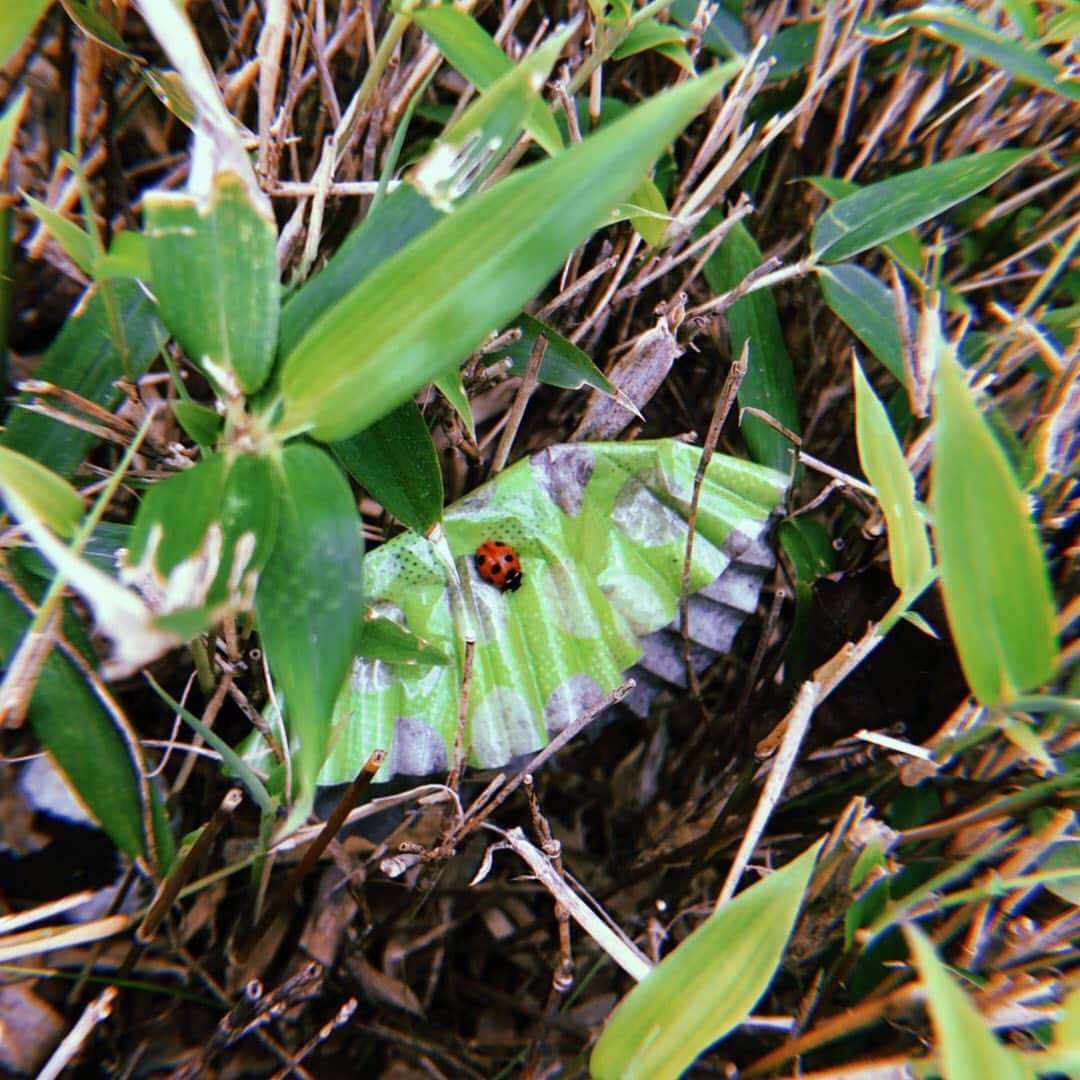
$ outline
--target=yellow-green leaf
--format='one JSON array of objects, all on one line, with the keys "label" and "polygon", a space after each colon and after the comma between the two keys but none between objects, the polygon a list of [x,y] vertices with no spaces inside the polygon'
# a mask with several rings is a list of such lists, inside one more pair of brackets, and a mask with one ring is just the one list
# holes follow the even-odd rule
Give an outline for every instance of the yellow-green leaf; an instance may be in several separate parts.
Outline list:
[{"label": "yellow-green leaf", "polygon": [[1017,694],[1045,683],[1053,673],[1057,648],[1053,600],[1045,560],[1026,497],[1000,445],[976,407],[952,347],[940,347],[934,411],[935,441],[932,474],[932,509],[946,611],[965,675],[973,692],[984,705],[1006,702]]},{"label": "yellow-green leaf", "polygon": [[782,869],[774,871],[713,914],[670,954],[620,1003],[596,1045],[589,1063],[591,1075],[599,1080],[675,1080],[703,1050],[744,1021],[771,982],[793,928],[821,846],[821,840]]},{"label": "yellow-green leaf", "polygon": [[864,472],[874,489],[885,517],[888,531],[891,575],[901,593],[915,594],[927,584],[932,562],[926,524],[917,506],[913,479],[885,408],[875,394],[854,356],[852,362],[856,404],[856,433],[859,456]]}]

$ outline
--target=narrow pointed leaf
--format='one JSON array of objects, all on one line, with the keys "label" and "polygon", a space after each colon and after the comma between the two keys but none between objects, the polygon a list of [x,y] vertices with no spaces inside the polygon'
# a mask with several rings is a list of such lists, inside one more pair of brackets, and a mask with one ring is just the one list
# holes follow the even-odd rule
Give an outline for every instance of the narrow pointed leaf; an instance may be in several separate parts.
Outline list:
[{"label": "narrow pointed leaf", "polygon": [[249,197],[242,181],[230,172],[218,175],[209,207],[201,208],[192,196],[151,191],[146,198],[146,229],[155,293],[159,301],[162,319],[187,353],[226,394],[253,393],[268,377],[277,344],[279,300],[275,223]]},{"label": "narrow pointed leaf", "polygon": [[[470,14],[445,3],[413,11],[410,16],[435,43],[451,65],[480,90],[484,90],[512,69],[512,61]],[[545,103],[539,100],[530,110],[528,125],[530,133],[547,153],[554,155],[562,149],[562,141],[556,124]]]},{"label": "narrow pointed leaf", "polygon": [[1080,101],[1080,87],[1074,73],[1056,65],[1045,56],[1036,44],[1011,38],[958,4],[925,4],[912,12],[886,21],[886,27],[914,26],[933,36],[985,61],[994,68],[1004,70],[1020,81],[1055,93],[1075,101]]},{"label": "narrow pointed leaf", "polygon": [[25,200],[29,208],[72,262],[89,277],[93,275],[96,258],[96,253],[90,237],[84,229],[50,207],[29,195],[24,195]]},{"label": "narrow pointed leaf", "polygon": [[[823,296],[828,306],[849,328],[855,335],[888,369],[901,384],[906,383],[903,353],[903,340],[897,321],[892,292],[877,277],[852,262],[819,268],[818,277]],[[909,313],[909,327],[913,334],[913,325]]]},{"label": "narrow pointed leaf", "polygon": [[419,409],[414,402],[408,401],[385,417],[348,439],[332,444],[334,454],[355,480],[377,501],[400,521],[416,532],[425,532],[441,517],[443,506],[443,487],[441,471],[431,435]]},{"label": "narrow pointed leaf", "polygon": [[811,236],[812,251],[818,260],[829,263],[838,262],[885,241],[942,213],[998,180],[1031,155],[1028,150],[999,150],[968,155],[910,171],[865,187],[836,201],[817,222]]},{"label": "narrow pointed leaf", "polygon": [[302,813],[313,797],[316,778],[323,765],[334,704],[349,669],[362,618],[361,568],[363,549],[361,529],[352,497],[341,471],[322,449],[296,442],[283,450],[281,463],[277,536],[271,556],[260,578],[255,601],[259,630],[277,687],[283,696],[287,723],[299,742],[297,769],[299,784],[298,811]]},{"label": "narrow pointed leaf", "polygon": [[1053,672],[1057,647],[1053,600],[1044,555],[1029,509],[1028,501],[999,443],[976,408],[952,348],[940,348],[934,414],[936,432],[932,470],[932,507],[946,611],[965,675],[973,692],[984,705],[1001,703],[1048,680]]},{"label": "narrow pointed leaf", "polygon": [[[115,409],[123,396],[123,389],[115,384],[123,377],[136,378],[145,372],[167,336],[156,316],[156,307],[133,281],[120,281],[98,286],[79,314],[69,318],[36,370],[34,378],[64,387],[104,408]],[[71,477],[97,438],[92,434],[53,419],[14,406],[7,419],[7,427],[0,435],[1,444],[30,456],[62,476]],[[121,343],[114,342],[103,290],[111,289],[123,338]],[[34,395],[22,394],[16,403],[28,403]],[[64,411],[77,411],[65,406]]]},{"label": "narrow pointed leaf", "polygon": [[385,415],[413,392],[459,364],[489,332],[512,317],[551,278],[569,252],[584,239],[615,203],[627,196],[660,151],[711,98],[731,72],[720,69],[648,101],[597,134],[548,161],[515,174],[472,199],[378,268],[311,327],[284,361],[280,385],[285,412],[277,427],[282,436],[307,431],[320,440],[343,439]]},{"label": "narrow pointed leaf", "polygon": [[62,536],[69,537],[73,535],[83,515],[83,506],[80,497],[63,479],[31,458],[0,446],[0,494],[10,491],[53,531]]},{"label": "narrow pointed leaf", "polygon": [[[555,127],[539,94],[559,54],[571,35],[572,29],[566,27],[518,64],[508,66],[440,137],[410,175],[410,182],[428,197],[433,205],[449,213],[460,198],[477,189],[516,143],[531,114],[538,108],[548,127]],[[456,9],[446,8],[454,17],[471,21],[471,17]]]},{"label": "narrow pointed leaf", "polygon": [[822,842],[818,842],[796,859],[753,885],[707,919],[624,998],[609,1021],[590,1058],[590,1073],[597,1080],[675,1080],[702,1052],[744,1020],[770,985],[796,921]]},{"label": "narrow pointed leaf", "polygon": [[932,563],[927,528],[916,502],[914,481],[885,409],[868,382],[857,360],[852,358],[856,405],[856,433],[859,457],[864,473],[874,489],[885,517],[888,531],[891,575],[901,593],[910,593],[925,587]]},{"label": "narrow pointed leaf", "polygon": [[1030,1075],[1015,1052],[1008,1049],[998,1041],[987,1021],[955,981],[937,955],[932,943],[914,924],[904,925],[904,932],[919,972],[937,1038],[941,1072],[951,1080],[983,1080],[992,1076],[996,1080],[1023,1080]]},{"label": "narrow pointed leaf", "polygon": [[569,389],[588,387],[609,395],[616,394],[615,388],[585,352],[543,322],[523,312],[510,326],[521,329],[521,336],[507,347],[507,353],[512,360],[511,373],[523,377],[537,339],[542,334],[548,342],[537,375],[538,381],[546,385]]},{"label": "narrow pointed leaf", "polygon": [[279,351],[282,356],[288,356],[311,327],[378,266],[443,217],[411,184],[403,183],[387,196],[379,205],[349,236],[323,269],[308,281],[287,301],[282,310]]},{"label": "narrow pointed leaf", "polygon": [[51,0],[7,0],[0,15],[0,68],[4,65],[14,52],[19,48],[38,20],[49,7]]},{"label": "narrow pointed leaf", "polygon": [[[76,792],[116,845],[132,858],[146,857],[151,866],[156,862],[148,817],[151,798],[135,733],[111,698],[102,699],[80,669],[84,662],[76,654],[59,645],[47,656],[29,705],[28,720],[43,747],[48,750]],[[0,587],[0,667],[9,663],[32,616],[5,587]]]},{"label": "narrow pointed leaf", "polygon": [[[774,300],[766,290],[758,290],[736,301],[726,312],[731,356],[739,357],[745,343],[749,341],[749,367],[738,394],[739,406],[760,408],[796,434],[801,430],[792,362],[787,351]],[[741,222],[735,225],[705,266],[705,277],[715,295],[732,289],[762,263],[761,254],[752,236]],[[783,471],[789,469],[793,448],[788,439],[755,417],[747,417],[742,426],[742,434],[753,459]],[[710,213],[701,227],[708,228],[717,221]]]}]

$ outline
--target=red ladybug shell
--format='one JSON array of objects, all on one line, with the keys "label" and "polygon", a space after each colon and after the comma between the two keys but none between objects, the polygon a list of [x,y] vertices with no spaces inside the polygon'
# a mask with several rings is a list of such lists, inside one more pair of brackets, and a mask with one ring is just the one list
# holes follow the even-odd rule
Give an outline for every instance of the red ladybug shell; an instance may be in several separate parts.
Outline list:
[{"label": "red ladybug shell", "polygon": [[477,571],[484,580],[503,591],[516,591],[522,583],[522,572],[519,558],[513,547],[506,542],[488,539],[479,546],[475,554],[475,563]]}]

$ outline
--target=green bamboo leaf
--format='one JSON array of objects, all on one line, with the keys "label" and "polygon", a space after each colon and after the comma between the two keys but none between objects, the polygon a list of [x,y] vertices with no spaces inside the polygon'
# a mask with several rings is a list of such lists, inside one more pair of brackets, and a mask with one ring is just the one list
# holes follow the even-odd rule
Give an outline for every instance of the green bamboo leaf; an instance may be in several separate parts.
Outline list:
[{"label": "green bamboo leaf", "polygon": [[[883,246],[911,276],[917,279],[921,278],[925,261],[923,248],[916,230],[909,230],[892,238]],[[862,190],[862,186],[854,182],[836,177],[813,176],[806,178],[833,203]]]},{"label": "green bamboo leaf", "polygon": [[28,91],[24,89],[10,103],[0,116],[0,181],[4,180],[11,149],[14,144],[15,135],[19,128],[25,104],[28,98]]},{"label": "green bamboo leaf", "polygon": [[761,59],[774,61],[768,75],[769,81],[777,81],[785,79],[802,71],[809,66],[815,51],[820,24],[813,20],[805,20],[783,28],[771,39]]},{"label": "green bamboo leaf", "polygon": [[856,433],[860,463],[876,494],[887,523],[890,557],[890,571],[897,588],[912,599],[926,586],[932,565],[927,526],[917,506],[914,481],[885,409],[868,382],[854,356],[852,361],[856,403]]},{"label": "green bamboo leaf", "polygon": [[83,516],[83,506],[79,495],[62,478],[33,459],[4,447],[0,447],[0,494],[11,493],[58,535],[69,537],[74,534]]},{"label": "green bamboo leaf", "polygon": [[616,208],[615,214],[620,218],[625,217],[629,219],[634,228],[648,245],[657,247],[662,244],[670,218],[669,210],[662,194],[651,179],[646,178],[630,196],[626,204]]},{"label": "green bamboo leaf", "polygon": [[993,183],[1032,155],[1029,150],[999,150],[968,155],[910,171],[862,188],[857,192],[838,200],[823,214],[814,227],[811,238],[812,253],[819,262],[835,263],[891,239],[897,235],[942,213]]},{"label": "green bamboo leaf", "polygon": [[[116,845],[133,859],[144,857],[152,867],[157,862],[149,822],[150,795],[136,736],[119,708],[96,683],[88,683],[85,661],[61,642],[48,655],[30,701],[28,720],[42,746],[49,752],[76,792]],[[0,665],[8,664],[31,620],[31,614],[17,597],[0,585]]]},{"label": "green bamboo leaf", "polygon": [[[745,343],[749,341],[749,367],[738,394],[739,406],[760,408],[797,435],[801,431],[792,361],[787,351],[772,294],[759,289],[737,301],[726,311],[731,355],[738,358]],[[706,282],[716,295],[733,288],[761,264],[761,254],[752,236],[741,222],[735,225],[705,266]],[[755,417],[748,417],[742,425],[742,434],[753,459],[783,471],[789,469],[793,448],[785,437]],[[701,227],[706,230],[719,220],[718,212],[712,211]]]},{"label": "green bamboo leaf", "polygon": [[279,301],[275,222],[252,203],[241,180],[231,173],[218,174],[209,207],[201,209],[192,196],[153,191],[146,195],[146,234],[153,274],[153,285],[161,310],[161,318],[188,355],[228,397],[257,390],[269,374],[277,346]]},{"label": "green bamboo leaf", "polygon": [[138,583],[144,595],[156,596],[157,625],[189,639],[230,613],[251,610],[258,575],[268,558],[274,542],[277,504],[271,463],[265,458],[242,454],[230,460],[223,455],[210,455],[193,467],[156,483],[142,501],[133,526],[121,580]]},{"label": "green bamboo leaf", "polygon": [[927,1003],[937,1038],[941,1072],[950,1080],[983,1080],[992,1076],[996,1080],[1025,1080],[1029,1075],[1016,1052],[1007,1048],[996,1039],[987,1021],[956,983],[946,967],[938,957],[931,941],[914,924],[907,924],[903,928],[927,996]]},{"label": "green bamboo leaf", "polygon": [[212,409],[194,402],[177,400],[172,403],[172,410],[177,421],[189,437],[204,447],[213,447],[220,438],[224,425],[224,417]]},{"label": "green bamboo leaf", "polygon": [[732,72],[724,67],[648,101],[615,123],[550,160],[517,173],[472,199],[380,266],[310,328],[284,360],[281,377],[283,413],[276,426],[281,436],[307,431],[324,442],[345,438],[380,418],[415,391],[459,364],[491,330],[511,318],[545,283],[611,207],[630,193],[660,151],[708,101]]},{"label": "green bamboo leaf", "polygon": [[139,73],[156,98],[178,119],[188,127],[193,127],[195,116],[194,106],[180,76],[174,71],[145,65],[139,67]]},{"label": "green bamboo leaf", "polygon": [[441,470],[431,435],[419,409],[413,401],[408,401],[385,417],[348,439],[331,444],[334,454],[354,479],[377,501],[406,526],[418,532],[426,532],[441,516],[443,508],[443,487]]},{"label": "green bamboo leaf", "polygon": [[1080,87],[1073,73],[1052,63],[1034,44],[1010,38],[959,5],[929,3],[914,11],[885,21],[884,28],[888,30],[911,26],[921,29],[926,33],[985,61],[995,69],[1004,70],[1020,81],[1052,92],[1075,101],[1080,101]]},{"label": "green bamboo leaf", "polygon": [[356,655],[367,660],[398,664],[445,667],[451,661],[444,651],[412,633],[387,617],[369,613],[363,621],[360,637],[356,646]]},{"label": "green bamboo leaf", "polygon": [[20,46],[50,5],[51,0],[7,0],[3,10],[0,14],[0,67],[2,67]]},{"label": "green bamboo leaf", "polygon": [[296,442],[282,451],[277,535],[272,554],[261,575],[256,595],[256,611],[260,634],[276,684],[283,695],[288,727],[300,744],[296,760],[299,790],[292,820],[306,816],[325,757],[334,704],[350,666],[363,615],[361,584],[362,535],[352,495],[340,470],[324,452],[311,445]]},{"label": "green bamboo leaf", "polygon": [[[35,378],[61,386],[108,410],[115,408],[124,396],[118,381],[123,377],[136,378],[146,371],[166,337],[156,315],[156,308],[139,286],[128,280],[98,286],[78,314],[70,316],[35,371]],[[96,440],[94,435],[58,421],[17,407],[31,401],[33,394],[21,394],[7,419],[7,427],[0,435],[0,443],[32,457],[63,477],[72,476]],[[123,340],[119,346],[113,339],[105,290],[110,290]]]},{"label": "green bamboo leaf", "polygon": [[565,389],[592,388],[608,395],[615,395],[615,388],[586,353],[545,323],[525,313],[521,313],[508,329],[516,328],[521,330],[521,336],[507,347],[507,355],[512,359],[511,373],[519,377],[524,376],[537,339],[542,333],[548,343],[537,376],[540,383]]},{"label": "green bamboo leaf", "polygon": [[701,1053],[744,1021],[771,983],[793,929],[823,841],[818,841],[798,858],[754,884],[704,922],[623,999],[609,1021],[590,1058],[590,1074],[598,1080],[675,1080]]},{"label": "green bamboo leaf", "polygon": [[934,527],[947,615],[963,668],[972,691],[984,705],[998,704],[1047,681],[1053,673],[1057,647],[1053,599],[1045,560],[1024,493],[1000,445],[977,410],[952,348],[940,345],[934,408],[936,434],[931,478]]},{"label": "green bamboo leaf", "polygon": [[79,226],[32,196],[25,194],[24,198],[29,208],[68,257],[88,276],[93,276],[97,256],[90,236]]},{"label": "green bamboo leaf", "polygon": [[[515,144],[532,111],[538,106],[550,120],[539,94],[557,58],[574,30],[571,26],[556,34],[519,64],[507,67],[506,71],[487,86],[480,98],[469,106],[459,120],[446,129],[423,159],[411,172],[410,182],[428,197],[432,205],[448,213],[457,201],[480,186]],[[457,9],[448,8],[454,17],[471,21],[471,17]]]},{"label": "green bamboo leaf", "polygon": [[408,183],[402,183],[349,235],[323,269],[302,286],[284,305],[281,315],[279,354],[287,357],[311,327],[378,266],[443,217],[424,196]]},{"label": "green bamboo leaf", "polygon": [[108,19],[83,0],[61,0],[68,15],[86,35],[112,51],[139,64],[145,63],[145,58],[130,49]]},{"label": "green bamboo leaf", "polygon": [[457,414],[469,433],[469,437],[475,441],[476,435],[475,424],[470,403],[463,382],[460,371],[454,370],[435,380],[436,387]]},{"label": "green bamboo leaf", "polygon": [[[409,16],[435,43],[451,65],[480,90],[484,91],[513,68],[512,62],[486,31],[467,13],[450,5],[444,4],[412,11]],[[543,101],[537,101],[530,109],[527,127],[531,135],[548,154],[555,155],[562,149],[563,143],[554,119]]]},{"label": "green bamboo leaf", "polygon": [[618,60],[650,50],[660,52],[687,71],[693,72],[693,64],[686,46],[690,33],[671,23],[660,23],[656,18],[648,18],[635,25],[623,39],[612,54],[612,58]]},{"label": "green bamboo leaf", "polygon": [[[817,273],[823,297],[830,308],[888,369],[901,384],[906,384],[903,351],[903,339],[898,325],[892,292],[874,275],[852,263],[817,268]],[[914,322],[908,309],[909,329],[914,336]]]},{"label": "green bamboo leaf", "polygon": [[94,268],[94,275],[97,279],[114,278],[132,278],[148,282],[152,275],[148,248],[145,235],[139,231],[127,230],[116,235],[106,255],[99,258]]}]

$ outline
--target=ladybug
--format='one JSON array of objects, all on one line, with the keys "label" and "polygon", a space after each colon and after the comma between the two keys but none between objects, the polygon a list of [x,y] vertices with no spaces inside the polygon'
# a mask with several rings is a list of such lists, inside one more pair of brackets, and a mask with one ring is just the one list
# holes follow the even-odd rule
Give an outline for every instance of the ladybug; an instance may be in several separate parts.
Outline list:
[{"label": "ladybug", "polygon": [[482,578],[502,591],[515,591],[521,586],[523,578],[519,557],[514,548],[506,542],[488,539],[479,546],[475,554],[475,563],[477,571]]}]

